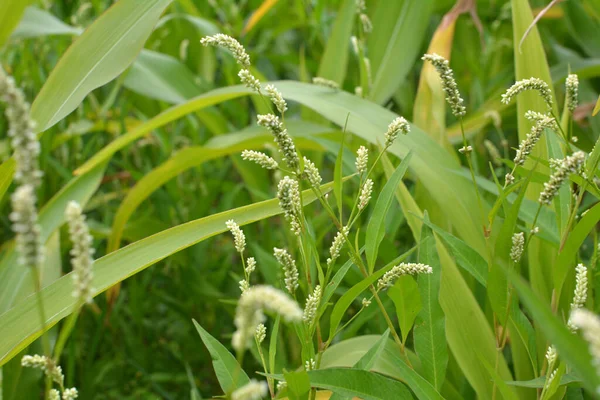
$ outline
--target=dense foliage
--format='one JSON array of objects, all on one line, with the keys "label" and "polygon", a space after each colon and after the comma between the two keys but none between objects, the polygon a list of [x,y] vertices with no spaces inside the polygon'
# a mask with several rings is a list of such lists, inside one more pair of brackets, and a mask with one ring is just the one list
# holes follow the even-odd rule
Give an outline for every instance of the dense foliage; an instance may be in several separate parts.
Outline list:
[{"label": "dense foliage", "polygon": [[260,398],[321,399],[583,399],[600,397],[600,341],[598,252],[600,129],[598,116],[600,11],[599,0],[538,1],[534,0],[243,0],[26,0],[0,0],[0,103],[0,223],[0,399],[104,399],[199,399],[222,395],[235,400]]}]

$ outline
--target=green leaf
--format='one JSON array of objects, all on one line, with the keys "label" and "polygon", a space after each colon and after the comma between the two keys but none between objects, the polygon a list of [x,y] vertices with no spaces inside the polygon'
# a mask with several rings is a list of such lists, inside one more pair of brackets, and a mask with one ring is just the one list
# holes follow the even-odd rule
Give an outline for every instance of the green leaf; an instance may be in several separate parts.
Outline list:
[{"label": "green leaf", "polygon": [[[441,283],[441,264],[437,254],[435,238],[431,229],[423,227],[421,231],[421,237],[419,249],[419,262],[429,265],[433,270],[432,274],[422,274],[418,276],[418,281],[423,307],[418,315],[413,334],[416,352],[421,362],[421,371],[424,376],[436,389],[440,389],[445,378],[448,361],[448,354],[445,331],[445,320],[444,313],[439,303],[439,295]],[[425,222],[430,218],[425,213]]]},{"label": "green leaf", "polygon": [[385,377],[376,373],[355,369],[341,369],[333,368],[328,369],[309,371],[308,375],[312,386],[331,390],[336,393],[346,396],[356,396],[362,399],[367,400],[412,399],[411,394],[401,382]]},{"label": "green leaf", "polygon": [[308,374],[305,370],[294,372],[284,372],[285,380],[287,384],[287,392],[289,400],[308,400],[311,387]]},{"label": "green leaf", "polygon": [[485,358],[480,358],[482,363],[486,369],[489,373],[495,383],[497,388],[505,400],[518,400],[517,396],[498,374],[488,360],[483,359]]},{"label": "green leaf", "polygon": [[133,91],[150,98],[163,101],[174,104],[184,102],[202,93],[197,84],[194,76],[186,66],[176,59],[168,55],[148,50],[144,50],[140,54],[128,73],[124,82],[124,86]]},{"label": "green leaf", "polygon": [[[505,383],[512,386],[522,387],[533,388],[543,388],[546,380],[546,376],[540,376],[540,377],[527,381],[509,381]],[[560,380],[560,385],[565,385],[573,383],[580,383],[581,379],[576,376],[569,374],[564,374]]]},{"label": "green leaf", "polygon": [[32,6],[27,8],[19,24],[11,35],[11,39],[21,39],[45,36],[54,35],[77,35],[81,34],[82,30],[66,24],[47,11]]},{"label": "green leaf", "polygon": [[17,1],[13,0],[0,0],[0,46],[4,45],[15,27],[17,26],[23,15],[27,6],[33,1],[31,0],[21,0]]},{"label": "green leaf", "polygon": [[214,370],[220,385],[224,393],[228,394],[250,382],[248,377],[239,364],[234,356],[216,339],[205,330],[193,319],[193,323],[212,358],[212,362]]},{"label": "green leaf", "polygon": [[557,292],[557,298],[560,298],[562,287],[570,268],[575,264],[577,254],[584,241],[600,219],[600,204],[596,204],[586,212],[569,234],[568,238],[565,243],[562,250],[559,254],[554,267],[554,285]]},{"label": "green leaf", "polygon": [[336,81],[341,87],[346,75],[350,45],[350,37],[352,33],[353,23],[356,17],[356,0],[344,0],[341,4],[334,23],[331,34],[326,42],[327,43],[322,56],[317,76]]},{"label": "green leaf", "polygon": [[480,254],[467,244],[453,235],[445,231],[429,220],[423,220],[423,223],[432,229],[444,242],[458,265],[470,274],[480,283],[485,287],[487,285],[488,265],[484,258]]},{"label": "green leaf", "polygon": [[516,232],[519,211],[528,186],[528,180],[522,186],[517,198],[510,208],[508,213],[501,226],[495,246],[494,261],[490,268],[489,279],[487,287],[488,289],[487,293],[493,310],[499,318],[499,323],[503,324],[507,319],[509,297],[509,288],[508,283],[503,271],[509,264],[509,257],[512,246],[512,238]]},{"label": "green leaf", "polygon": [[373,366],[375,362],[379,357],[384,348],[386,343],[388,340],[390,332],[388,328],[381,337],[361,358],[354,366],[355,368],[365,370],[370,370]]},{"label": "green leaf", "polygon": [[[377,342],[354,364],[354,368],[363,370],[368,371],[372,368],[376,361],[379,357],[384,349],[389,339],[389,329],[387,329]],[[329,400],[342,400],[347,399],[351,400],[351,398],[346,398],[338,393],[334,393]]]},{"label": "green leaf", "polygon": [[[374,79],[370,94],[370,98],[376,103],[383,104],[390,98],[409,73],[417,57],[426,34],[434,4],[434,0],[422,0],[418,1],[405,0],[392,3],[402,3],[402,7],[396,21],[390,21],[387,17],[381,16],[394,24],[392,28],[389,24],[381,25],[377,23],[382,13],[392,14],[398,7],[388,2],[378,2],[374,22],[374,31],[368,43],[369,53],[374,53],[371,60],[374,73]],[[402,57],[397,56],[402,53]]]},{"label": "green leaf", "polygon": [[[148,173],[131,188],[119,206],[113,221],[112,231],[108,241],[108,253],[119,248],[123,232],[128,221],[133,214],[146,199],[160,187],[170,180],[187,170],[200,165],[208,161],[241,152],[246,149],[252,149],[262,147],[267,143],[272,143],[272,135],[264,132],[264,128],[252,127],[245,130],[216,137],[207,142],[204,146],[193,146],[185,148],[175,154],[171,158]],[[306,134],[324,131],[328,129],[316,125],[299,122],[288,124],[289,133],[302,132]],[[300,149],[321,149],[316,145],[308,138],[299,137],[294,139],[296,146]]]},{"label": "green leaf", "polygon": [[2,163],[0,166],[0,200],[3,198],[12,181],[12,180],[16,165],[14,159],[10,158]]},{"label": "green leaf", "polygon": [[330,318],[330,328],[329,339],[333,338],[340,323],[347,309],[358,296],[365,290],[375,282],[389,270],[394,266],[391,264],[379,270],[373,274],[365,278],[344,293],[336,303],[332,311]]},{"label": "green leaf", "polygon": [[339,151],[336,160],[334,171],[334,193],[339,214],[339,220],[343,222],[343,206],[343,185],[342,181],[343,171],[343,164],[344,146],[346,135],[345,128],[342,135],[342,139]]},{"label": "green leaf", "polygon": [[418,285],[412,276],[401,276],[396,281],[394,285],[387,290],[387,294],[393,302],[395,307],[403,343],[405,342],[412,328],[417,315],[422,307],[422,303]]},{"label": "green leaf", "polygon": [[409,152],[386,183],[379,195],[375,206],[370,217],[365,239],[365,250],[368,266],[369,274],[373,271],[378,252],[379,247],[385,235],[384,221],[392,202],[394,194],[399,182],[405,174],[412,156],[412,153]]},{"label": "green leaf", "polygon": [[[243,225],[270,217],[282,213],[276,198],[209,216],[177,226],[134,243],[94,261],[94,277],[92,285],[95,289],[94,296],[105,291],[110,287],[165,258],[210,237],[226,231],[225,222],[233,218],[238,224]],[[0,366],[42,334],[42,327],[39,319],[36,296],[30,296],[0,315],[0,335],[3,339],[0,343]],[[71,274],[67,274],[41,290],[41,294],[47,316],[46,327],[48,329],[72,312],[76,302],[72,295],[73,285]],[[308,204],[316,199],[311,191],[304,191],[303,196],[303,204]],[[331,190],[331,184],[321,186],[324,193]]]},{"label": "green leaf", "polygon": [[104,12],[69,48],[52,71],[32,105],[31,112],[32,119],[37,122],[37,131],[45,131],[69,114],[78,106],[88,93],[112,80],[131,64],[149,36],[162,12],[170,4],[172,0],[121,0]]}]

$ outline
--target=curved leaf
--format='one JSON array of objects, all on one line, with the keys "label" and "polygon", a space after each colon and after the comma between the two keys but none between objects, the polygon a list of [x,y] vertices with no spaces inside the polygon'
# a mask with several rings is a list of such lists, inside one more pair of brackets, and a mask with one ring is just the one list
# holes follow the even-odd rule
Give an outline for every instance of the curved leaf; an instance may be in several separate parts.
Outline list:
[{"label": "curved leaf", "polygon": [[308,372],[311,385],[320,388],[332,390],[333,392],[348,396],[356,396],[365,400],[387,400],[391,399],[406,400],[412,399],[412,395],[401,382],[393,380],[382,375],[376,373],[355,369],[326,369],[311,371]]},{"label": "curved leaf", "polygon": [[121,0],[112,6],[89,27],[69,48],[59,61],[51,73],[32,105],[31,114],[32,119],[37,122],[37,131],[45,131],[70,113],[78,106],[88,93],[112,80],[131,64],[149,36],[162,12],[172,0]]},{"label": "curved leaf", "polygon": [[[240,226],[273,216],[281,213],[277,198],[213,215],[177,226],[139,241],[94,261],[94,276],[92,285],[95,289],[94,296],[155,263],[175,253],[226,230],[225,222],[233,218]],[[36,296],[30,296],[0,316],[0,367],[43,333],[39,319]],[[72,296],[73,282],[69,273],[46,287],[41,292],[47,314],[46,329],[50,328],[60,320],[70,314],[76,305],[76,299]],[[304,191],[303,196],[303,204],[308,204],[316,199],[312,191]],[[324,193],[331,189],[331,184],[321,186]]]}]

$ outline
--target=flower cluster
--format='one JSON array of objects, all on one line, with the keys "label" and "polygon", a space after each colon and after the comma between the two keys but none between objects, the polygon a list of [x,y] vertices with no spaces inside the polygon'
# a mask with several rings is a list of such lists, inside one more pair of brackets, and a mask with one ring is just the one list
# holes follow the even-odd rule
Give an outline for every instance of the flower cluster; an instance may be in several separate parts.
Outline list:
[{"label": "flower cluster", "polygon": [[420,263],[401,263],[385,273],[383,277],[378,280],[378,290],[385,289],[391,287],[397,279],[401,276],[406,275],[429,274],[433,272],[432,268],[428,265]]},{"label": "flower cluster", "polygon": [[304,165],[304,171],[307,178],[309,182],[313,187],[317,188],[322,183],[322,179],[318,170],[313,162],[306,157],[303,157]]},{"label": "flower cluster", "polygon": [[526,137],[520,144],[518,148],[514,159],[515,165],[523,165],[527,157],[532,151],[535,145],[539,140],[545,128],[552,128],[556,127],[556,121],[552,117],[542,114],[541,114],[539,119],[537,119],[529,134]]},{"label": "flower cluster", "polygon": [[302,319],[303,313],[301,309],[295,301],[291,299],[282,292],[272,287],[263,285],[257,285],[248,289],[240,299],[237,306],[234,322],[237,329],[232,338],[232,346],[237,351],[242,351],[247,348],[256,331],[257,326],[266,320],[263,311],[265,310],[279,314],[286,322],[298,322]]},{"label": "flower cluster", "polygon": [[578,89],[579,85],[578,76],[575,74],[569,74],[566,80],[566,97],[567,107],[571,113],[577,108],[578,104]]},{"label": "flower cluster", "polygon": [[286,176],[279,182],[277,195],[281,209],[283,210],[285,218],[290,223],[292,232],[298,236],[301,232],[301,207],[299,186],[297,181],[287,176]]},{"label": "flower cluster", "polygon": [[23,367],[27,367],[39,369],[43,371],[45,375],[60,386],[62,387],[64,383],[64,376],[62,372],[62,368],[55,363],[52,359],[45,356],[35,355],[32,356],[28,355],[24,355],[21,360],[21,364]]},{"label": "flower cluster", "polygon": [[232,234],[234,238],[234,242],[236,250],[240,253],[244,252],[246,244],[245,236],[243,232],[239,226],[236,222],[232,220],[226,221],[226,226]]},{"label": "flower cluster", "polygon": [[367,170],[368,158],[368,149],[364,146],[360,146],[357,152],[356,162],[355,162],[357,173],[361,174]]},{"label": "flower cluster", "polygon": [[271,100],[276,107],[280,114],[284,114],[287,109],[287,104],[282,95],[276,87],[270,84],[265,87],[265,89]]},{"label": "flower cluster", "polygon": [[243,160],[255,162],[257,164],[266,169],[271,170],[277,169],[279,166],[276,160],[269,156],[264,153],[252,150],[244,150],[241,155]]},{"label": "flower cluster", "polygon": [[498,149],[494,144],[494,143],[489,140],[485,139],[483,143],[487,150],[493,163],[497,166],[501,166],[502,164],[501,159],[502,157]]},{"label": "flower cluster", "polygon": [[264,115],[258,115],[257,118],[258,125],[266,127],[274,137],[276,143],[284,159],[290,168],[297,171],[299,166],[299,160],[295,146],[291,138],[278,117],[272,114],[268,114]]},{"label": "flower cluster", "polygon": [[16,235],[16,246],[19,256],[19,261],[21,265],[36,268],[43,264],[44,260],[44,248],[42,243],[40,227],[38,223],[38,218],[37,209],[35,204],[36,200],[33,185],[22,185],[17,188],[11,198],[13,210],[9,217],[13,223],[12,227]]},{"label": "flower cluster", "polygon": [[[571,315],[574,310],[578,309],[583,307],[587,299],[587,287],[588,283],[587,274],[587,268],[581,263],[576,266],[576,285],[574,291],[573,299],[571,303]],[[570,330],[574,332],[576,328],[570,319],[567,324]]]},{"label": "flower cluster", "polygon": [[92,270],[94,249],[92,248],[93,239],[89,232],[89,229],[85,221],[85,215],[83,215],[81,208],[77,202],[71,201],[67,206],[65,213],[65,217],[68,222],[70,238],[73,245],[70,253],[72,258],[74,289],[73,296],[88,303],[92,303],[93,291],[91,285],[93,274]]},{"label": "flower cluster", "polygon": [[260,81],[248,70],[246,69],[241,69],[238,74],[238,75],[240,79],[245,85],[247,87],[253,90],[258,93],[260,93],[261,89]]},{"label": "flower cluster", "polygon": [[425,54],[422,58],[422,60],[431,62],[431,63],[439,74],[442,81],[442,88],[446,95],[446,99],[449,104],[453,114],[457,117],[465,116],[466,110],[463,99],[462,99],[452,70],[449,66],[449,62],[443,57],[437,54]]},{"label": "flower cluster", "polygon": [[365,182],[361,190],[361,192],[359,198],[358,206],[359,210],[363,210],[367,205],[369,201],[371,198],[373,187],[373,180],[369,178]]},{"label": "flower cluster", "polygon": [[338,90],[339,89],[339,85],[334,81],[330,80],[320,77],[315,77],[311,80],[313,84]]},{"label": "flower cluster", "polygon": [[331,257],[327,259],[327,266],[330,267],[335,261],[339,256],[342,248],[344,244],[344,236],[348,235],[350,230],[348,226],[343,227],[341,232],[337,232],[336,236],[334,238],[330,247],[330,253]]},{"label": "flower cluster", "polygon": [[536,90],[540,95],[546,103],[549,108],[551,108],[553,103],[552,96],[552,92],[550,88],[547,83],[540,79],[531,77],[533,78],[525,79],[518,81],[505,92],[502,96],[502,100],[501,100],[503,104],[509,104],[513,98],[524,91],[531,90]]},{"label": "flower cluster", "polygon": [[43,174],[39,169],[38,162],[38,158],[41,150],[37,136],[34,132],[35,124],[30,118],[30,109],[29,105],[26,101],[23,93],[16,85],[14,79],[6,74],[4,70],[0,66],[0,98],[6,105],[5,114],[7,118],[9,127],[8,135],[11,139],[11,146],[14,151],[14,158],[16,162],[15,180],[22,185],[31,185],[37,188]]},{"label": "flower cluster", "polygon": [[408,122],[405,118],[401,117],[397,117],[388,125],[388,129],[385,135],[385,142],[384,146],[387,148],[392,145],[392,144],[397,138],[399,133],[407,134],[410,130],[410,126]]},{"label": "flower cluster", "polygon": [[205,46],[209,45],[222,47],[227,49],[232,52],[238,64],[242,65],[246,70],[250,65],[250,57],[246,52],[244,47],[236,40],[230,36],[223,34],[219,33],[212,36],[208,36],[201,39],[200,43]]},{"label": "flower cluster", "polygon": [[261,323],[256,327],[255,334],[255,339],[259,344],[263,342],[266,337],[266,330],[267,332],[266,326],[262,323]]},{"label": "flower cluster", "polygon": [[512,238],[512,246],[510,254],[510,257],[515,264],[519,262],[522,256],[524,249],[524,243],[525,241],[523,232],[515,233]]},{"label": "flower cluster", "polygon": [[266,382],[259,382],[255,379],[251,379],[247,384],[237,389],[233,392],[231,396],[231,400],[259,400],[267,396],[268,392],[268,386]]},{"label": "flower cluster", "polygon": [[320,303],[322,294],[322,290],[320,285],[317,285],[314,289],[313,293],[309,295],[306,301],[305,309],[303,315],[303,319],[306,324],[310,326],[314,322],[317,315],[318,307]]},{"label": "flower cluster", "polygon": [[539,202],[543,204],[549,205],[552,203],[552,199],[555,197],[563,182],[567,179],[570,174],[578,172],[581,168],[585,160],[585,152],[579,151],[568,156],[563,160],[562,164],[551,176],[549,181],[544,184],[544,190],[540,193]]},{"label": "flower cluster", "polygon": [[279,263],[283,268],[284,276],[284,280],[285,286],[289,293],[293,295],[298,286],[298,280],[299,276],[298,271],[295,260],[292,257],[285,249],[274,248],[274,255]]}]

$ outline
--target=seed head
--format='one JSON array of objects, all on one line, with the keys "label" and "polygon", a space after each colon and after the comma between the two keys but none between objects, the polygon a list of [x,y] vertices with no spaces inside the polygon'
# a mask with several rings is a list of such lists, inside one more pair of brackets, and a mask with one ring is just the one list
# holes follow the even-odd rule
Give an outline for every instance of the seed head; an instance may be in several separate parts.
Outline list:
[{"label": "seed head", "polygon": [[302,318],[303,313],[297,303],[282,292],[272,287],[263,285],[257,285],[249,288],[239,300],[234,321],[237,329],[232,338],[232,346],[237,351],[243,351],[248,347],[258,325],[265,321],[264,310],[272,312],[281,315],[284,320],[288,322],[299,322]]},{"label": "seed head", "polygon": [[383,277],[378,280],[378,290],[384,290],[392,286],[396,280],[401,276],[405,275],[432,274],[432,268],[428,265],[420,263],[401,263],[385,273]]},{"label": "seed head", "polygon": [[263,381],[259,382],[252,378],[249,383],[234,391],[231,396],[231,400],[259,400],[267,396],[268,392],[268,387],[267,383]]},{"label": "seed head", "polygon": [[244,150],[242,153],[242,158],[243,160],[255,162],[257,164],[266,169],[271,170],[277,169],[279,166],[276,160],[269,156],[264,153],[252,150]]},{"label": "seed head", "polygon": [[372,24],[369,18],[366,14],[362,13],[359,16],[362,26],[364,32],[366,33],[370,33],[372,30]]},{"label": "seed head", "polygon": [[255,338],[256,340],[259,344],[263,342],[266,336],[266,334],[267,330],[265,325],[261,323],[257,326],[257,327],[255,331]]},{"label": "seed head", "polygon": [[550,205],[553,199],[556,195],[562,184],[572,173],[577,173],[583,166],[585,159],[585,152],[579,151],[564,159],[562,164],[551,176],[549,181],[544,184],[544,190],[540,193],[539,202],[543,204]]},{"label": "seed head", "polygon": [[260,81],[253,75],[252,75],[250,71],[246,69],[241,69],[238,74],[238,75],[240,79],[245,85],[247,87],[251,89],[260,94],[261,92],[261,88]]},{"label": "seed head", "polygon": [[484,140],[484,145],[486,148],[489,154],[492,161],[496,166],[500,166],[502,165],[501,158],[502,158],[498,149],[490,140]]},{"label": "seed head", "polygon": [[246,242],[244,232],[240,229],[239,225],[232,220],[226,221],[226,226],[230,231],[234,238],[234,242],[236,250],[240,253],[244,253]]},{"label": "seed head", "polygon": [[358,173],[361,174],[367,170],[368,158],[368,149],[364,146],[360,146],[358,150],[357,151],[357,156],[355,164]]},{"label": "seed head", "polygon": [[250,58],[246,52],[244,47],[235,39],[227,35],[219,33],[212,36],[208,36],[201,39],[200,43],[205,46],[216,46],[220,47],[225,48],[232,52],[238,64],[247,69],[250,65]]},{"label": "seed head", "polygon": [[327,259],[327,266],[330,267],[335,261],[339,256],[342,248],[344,244],[344,235],[347,236],[349,232],[349,226],[343,227],[343,232],[337,232],[336,236],[335,236],[330,248],[330,253],[331,257]]},{"label": "seed head", "polygon": [[254,257],[248,257],[246,261],[246,265],[245,270],[248,276],[255,270],[256,266],[256,261]]},{"label": "seed head", "polygon": [[248,290],[250,286],[249,282],[245,279],[244,279],[240,281],[239,282],[239,288],[242,294],[243,294]]},{"label": "seed head", "polygon": [[[582,308],[584,306],[587,299],[587,287],[588,283],[587,274],[587,268],[581,263],[576,266],[576,286],[574,290],[573,300],[571,304],[571,313],[576,309]],[[573,333],[576,329],[576,328],[571,321],[568,321],[568,326]]]},{"label": "seed head", "polygon": [[284,213],[285,218],[291,224],[291,229],[296,235],[300,235],[301,231],[301,207],[299,186],[297,181],[287,176],[285,176],[279,183],[277,197],[278,197],[280,206]]},{"label": "seed head", "polygon": [[78,392],[76,388],[69,388],[65,389],[62,396],[62,400],[75,400],[78,396]]},{"label": "seed head", "polygon": [[274,139],[285,161],[292,170],[297,171],[299,167],[299,162],[297,152],[293,141],[277,116],[270,114],[257,116],[258,125],[266,127],[274,137]]},{"label": "seed head", "polygon": [[91,303],[94,289],[91,286],[93,275],[92,267],[94,262],[93,258],[94,250],[92,246],[93,239],[90,233],[80,206],[77,202],[71,201],[66,208],[65,215],[69,228],[70,239],[73,244],[73,247],[70,252],[72,258],[74,290],[73,296],[83,302]]},{"label": "seed head", "polygon": [[554,346],[549,346],[546,353],[546,358],[549,366],[550,366],[551,369],[553,365],[556,360],[557,356],[556,350]]},{"label": "seed head", "polygon": [[367,205],[369,201],[371,198],[373,187],[373,183],[372,179],[368,178],[365,182],[360,193],[358,206],[359,210],[363,210]]},{"label": "seed head", "polygon": [[330,80],[320,77],[314,77],[312,80],[313,84],[337,90],[339,90],[339,84],[334,81]]},{"label": "seed head", "polygon": [[271,100],[276,107],[280,114],[283,115],[287,109],[287,104],[282,95],[276,87],[270,84],[265,87],[265,89]]},{"label": "seed head", "polygon": [[452,70],[449,66],[449,62],[443,57],[437,54],[425,54],[422,58],[422,60],[431,62],[434,67],[440,76],[442,83],[442,88],[446,95],[446,99],[449,104],[453,114],[458,117],[464,116],[466,112],[466,109],[463,104],[464,102],[461,96]]},{"label": "seed head", "polygon": [[511,173],[507,173],[505,176],[505,186],[507,186],[513,183],[514,183],[515,179],[513,174]]},{"label": "seed head", "polygon": [[312,294],[309,295],[307,299],[303,315],[303,320],[308,326],[312,325],[317,315],[318,307],[320,303],[322,293],[321,286],[317,285],[314,290]]},{"label": "seed head", "polygon": [[566,93],[567,107],[571,113],[577,108],[578,104],[578,89],[579,85],[578,76],[575,74],[569,74],[566,80]]},{"label": "seed head", "polygon": [[15,181],[22,185],[31,185],[35,188],[39,185],[43,173],[39,170],[38,159],[40,152],[40,146],[37,136],[34,132],[35,124],[30,117],[30,106],[26,101],[23,93],[16,85],[14,79],[6,74],[4,70],[0,67],[0,100],[6,104],[5,114],[9,125],[8,135],[11,139],[11,146],[14,151],[14,158],[16,162]]},{"label": "seed head", "polygon": [[410,126],[406,119],[402,117],[397,117],[389,124],[388,129],[385,135],[385,142],[384,146],[387,147],[391,146],[398,136],[399,133],[407,134],[410,130]]},{"label": "seed head", "polygon": [[552,129],[552,128],[556,127],[556,121],[551,117],[545,115],[541,115],[543,116],[535,123],[530,132],[526,137],[520,144],[514,159],[515,165],[523,165],[525,161],[528,156],[532,151],[535,145],[539,140],[544,129],[548,128]]},{"label": "seed head", "polygon": [[304,171],[307,178],[312,187],[318,187],[322,181],[320,174],[314,163],[307,158],[308,157],[303,157],[304,165]]},{"label": "seed head", "polygon": [[293,295],[298,286],[298,281],[299,275],[295,260],[292,257],[285,249],[274,248],[274,254],[279,264],[283,267],[284,277],[285,286],[289,293]]},{"label": "seed head", "polygon": [[51,389],[48,393],[48,399],[51,400],[60,400],[60,393],[59,391],[55,389]]},{"label": "seed head", "polygon": [[31,356],[26,354],[21,360],[21,364],[23,367],[27,367],[39,369],[43,371],[47,377],[62,387],[64,382],[64,376],[61,367],[57,365],[52,359],[45,356],[35,355]]},{"label": "seed head", "polygon": [[511,258],[515,264],[519,262],[522,256],[524,249],[524,243],[525,241],[523,232],[519,232],[514,234],[512,238],[512,246],[510,254]]},{"label": "seed head", "polygon": [[42,243],[40,227],[38,223],[38,216],[36,206],[36,197],[34,191],[34,186],[26,184],[18,187],[15,191],[11,198],[13,210],[9,217],[13,223],[12,228],[16,235],[16,248],[19,255],[19,261],[21,265],[36,268],[40,267],[44,261],[44,248]]},{"label": "seed head", "polygon": [[528,90],[536,90],[544,100],[549,108],[551,108],[553,103],[552,98],[552,93],[547,83],[540,79],[531,77],[533,78],[525,79],[518,81],[506,91],[506,93],[502,95],[502,104],[509,104],[513,98],[522,92]]}]

